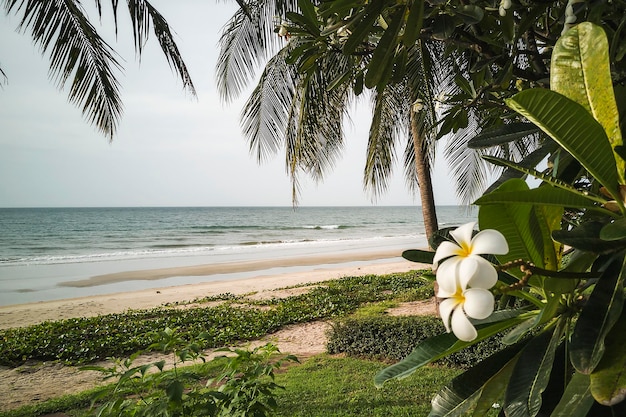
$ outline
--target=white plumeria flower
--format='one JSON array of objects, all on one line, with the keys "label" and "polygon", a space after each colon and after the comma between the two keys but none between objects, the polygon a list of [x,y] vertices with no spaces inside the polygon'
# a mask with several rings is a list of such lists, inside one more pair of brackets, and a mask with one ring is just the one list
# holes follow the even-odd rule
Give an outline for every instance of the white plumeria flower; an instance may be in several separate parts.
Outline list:
[{"label": "white plumeria flower", "polygon": [[458,285],[463,290],[469,287],[487,289],[493,287],[497,281],[497,272],[492,264],[479,255],[486,254],[506,254],[509,249],[505,238],[499,231],[491,229],[480,231],[472,238],[475,222],[470,222],[459,227],[449,233],[457,243],[446,241],[441,243],[437,249],[433,261],[433,268],[437,273],[437,281],[439,288],[450,294],[456,293]]},{"label": "white plumeria flower", "polygon": [[440,287],[438,293],[438,297],[446,298],[440,303],[439,310],[440,314],[447,332],[452,331],[459,340],[468,342],[474,340],[477,336],[477,331],[468,318],[479,319],[484,319],[491,315],[494,309],[494,297],[492,293],[486,289],[480,288],[473,288],[463,289],[458,281],[454,292],[448,292]]}]

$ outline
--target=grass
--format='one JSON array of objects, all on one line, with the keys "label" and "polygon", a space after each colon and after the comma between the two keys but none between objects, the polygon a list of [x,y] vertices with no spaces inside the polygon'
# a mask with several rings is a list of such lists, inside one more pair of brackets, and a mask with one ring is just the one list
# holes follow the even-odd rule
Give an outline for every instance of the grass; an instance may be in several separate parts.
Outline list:
[{"label": "grass", "polygon": [[301,366],[291,367],[288,372],[277,376],[277,382],[287,388],[278,395],[278,416],[290,417],[371,416],[394,416],[427,415],[430,410],[430,402],[435,393],[439,391],[445,383],[461,372],[459,370],[440,367],[426,367],[418,371],[414,376],[401,381],[392,381],[386,384],[380,389],[374,388],[373,376],[387,365],[379,362],[353,358],[339,358],[321,355],[304,362]]},{"label": "grass", "polygon": [[[461,372],[460,370],[441,367],[426,367],[420,370],[412,377],[399,381],[388,382],[380,390],[374,387],[373,376],[387,364],[371,360],[320,355],[306,360],[300,365],[291,365],[276,376],[276,382],[286,388],[277,394],[278,410],[276,417],[319,417],[384,416],[389,417],[415,415],[427,415],[430,409],[430,401],[446,382]],[[0,412],[0,417],[33,417],[60,412],[77,417],[85,414],[91,397],[103,388],[92,390],[51,400],[34,406],[28,406],[9,412]],[[208,372],[217,374],[222,364],[217,360],[214,366],[207,366]]]}]

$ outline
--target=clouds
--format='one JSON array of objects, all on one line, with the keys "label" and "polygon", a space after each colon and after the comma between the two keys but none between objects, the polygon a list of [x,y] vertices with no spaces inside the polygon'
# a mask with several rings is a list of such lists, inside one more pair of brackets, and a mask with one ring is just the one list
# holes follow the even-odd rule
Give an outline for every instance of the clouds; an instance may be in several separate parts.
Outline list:
[{"label": "clouds", "polygon": [[[214,68],[217,58],[219,32],[234,9],[234,5],[207,1],[161,2],[155,4],[173,28],[198,92],[198,101],[182,92],[182,84],[173,74],[154,39],[150,39],[140,63],[136,62],[127,22],[121,18],[117,44],[109,17],[104,17],[102,31],[122,56],[125,70],[120,76],[124,113],[116,136],[111,144],[81,117],[80,110],[67,102],[67,92],[58,90],[47,74],[48,64],[27,36],[15,33],[18,19],[0,15],[0,64],[10,80],[0,91],[0,207],[38,206],[285,205],[291,204],[291,189],[281,154],[260,167],[250,155],[239,125],[239,114],[246,96],[227,106],[220,102],[215,86]],[[303,181],[301,205],[367,205],[371,202],[361,187],[368,123],[368,109],[360,108],[348,133],[346,152],[333,173],[321,184]],[[377,202],[382,205],[416,204],[404,186],[401,172],[399,168],[388,193]],[[456,204],[446,180],[436,191],[438,204]]]}]

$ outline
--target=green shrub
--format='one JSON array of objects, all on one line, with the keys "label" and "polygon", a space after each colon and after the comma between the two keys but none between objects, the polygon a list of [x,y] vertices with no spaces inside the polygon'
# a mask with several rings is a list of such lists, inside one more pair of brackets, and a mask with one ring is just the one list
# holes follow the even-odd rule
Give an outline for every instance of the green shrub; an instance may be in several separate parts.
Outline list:
[{"label": "green shrub", "polygon": [[[445,329],[440,319],[429,316],[408,316],[404,317],[380,316],[376,317],[349,318],[334,323],[330,332],[327,347],[328,352],[332,354],[342,353],[353,356],[398,361],[410,354],[417,344],[426,339],[444,333]],[[437,362],[449,366],[466,368],[504,348],[495,336],[463,350]]]}]

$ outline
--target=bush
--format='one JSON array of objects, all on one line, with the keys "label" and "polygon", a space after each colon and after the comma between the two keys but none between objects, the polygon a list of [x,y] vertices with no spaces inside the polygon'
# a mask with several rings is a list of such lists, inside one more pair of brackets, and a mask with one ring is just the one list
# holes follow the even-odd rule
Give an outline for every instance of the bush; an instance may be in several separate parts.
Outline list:
[{"label": "bush", "polygon": [[[373,358],[381,360],[399,361],[408,355],[421,341],[445,332],[445,328],[439,319],[429,316],[409,316],[403,317],[382,316],[372,317],[351,318],[335,322],[330,332],[327,347],[328,352],[332,354],[343,353],[352,356]],[[497,335],[436,362],[449,366],[466,368],[504,348]]]}]

